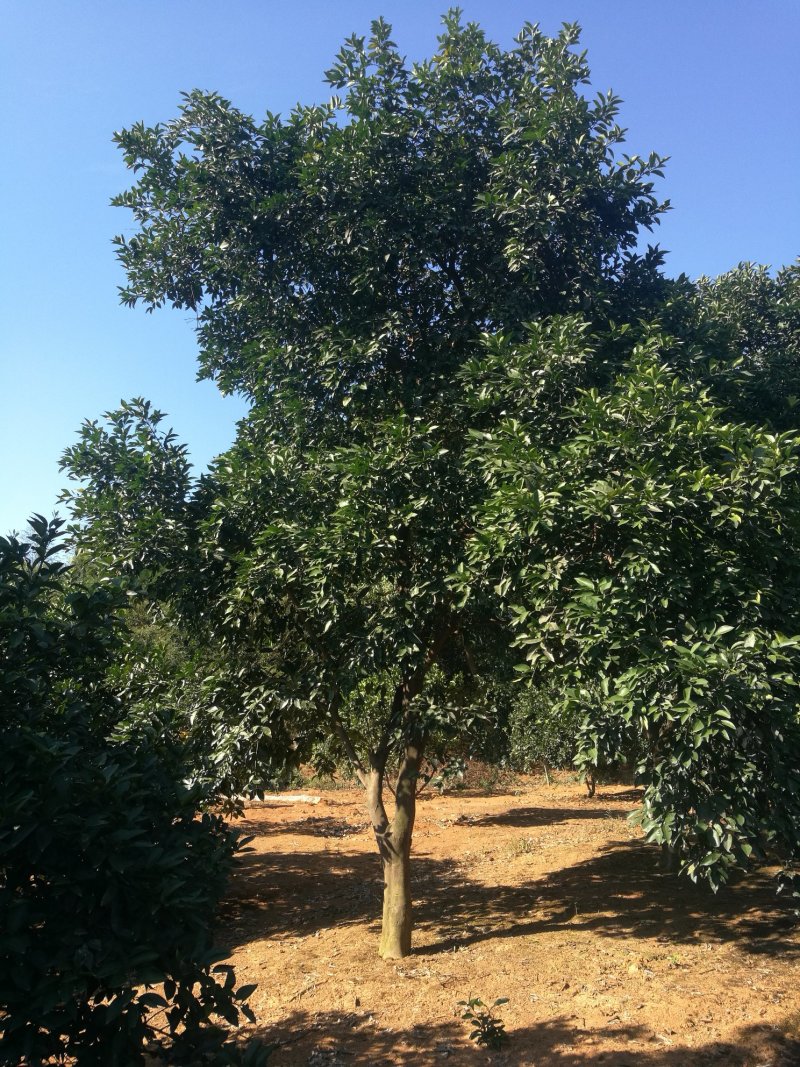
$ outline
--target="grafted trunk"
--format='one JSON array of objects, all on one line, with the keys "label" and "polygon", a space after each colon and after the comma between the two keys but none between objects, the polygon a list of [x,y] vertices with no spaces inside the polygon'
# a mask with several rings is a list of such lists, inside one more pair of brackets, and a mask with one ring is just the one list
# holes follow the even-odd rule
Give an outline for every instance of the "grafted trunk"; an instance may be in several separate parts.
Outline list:
[{"label": "grafted trunk", "polygon": [[421,745],[409,744],[407,748],[396,786],[396,805],[393,820],[389,821],[383,803],[383,770],[374,767],[367,779],[367,803],[381,859],[384,882],[382,925],[379,953],[382,958],[389,959],[403,958],[411,952],[412,928],[412,904],[410,880],[410,857],[416,806],[416,786],[421,758]]},{"label": "grafted trunk", "polygon": [[384,887],[382,926],[379,947],[379,955],[385,959],[400,959],[410,954],[412,937],[412,906],[410,882],[410,862],[407,856],[383,863]]}]

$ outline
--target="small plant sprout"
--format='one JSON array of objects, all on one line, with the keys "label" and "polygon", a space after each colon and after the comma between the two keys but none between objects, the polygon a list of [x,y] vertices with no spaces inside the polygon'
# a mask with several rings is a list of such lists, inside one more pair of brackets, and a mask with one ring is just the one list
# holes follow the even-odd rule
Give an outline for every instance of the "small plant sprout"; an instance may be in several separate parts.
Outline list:
[{"label": "small plant sprout", "polygon": [[528,855],[534,853],[537,847],[536,840],[529,836],[521,836],[516,838],[510,843],[509,850],[512,856]]},{"label": "small plant sprout", "polygon": [[495,1009],[508,1002],[509,998],[503,997],[496,999],[492,1005],[488,1007],[479,997],[472,997],[468,1001],[458,1001],[458,1007],[463,1009],[461,1016],[463,1020],[469,1022],[473,1028],[470,1034],[470,1039],[483,1046],[495,1050],[500,1049],[508,1039],[508,1035],[505,1031],[505,1023],[495,1013]]}]

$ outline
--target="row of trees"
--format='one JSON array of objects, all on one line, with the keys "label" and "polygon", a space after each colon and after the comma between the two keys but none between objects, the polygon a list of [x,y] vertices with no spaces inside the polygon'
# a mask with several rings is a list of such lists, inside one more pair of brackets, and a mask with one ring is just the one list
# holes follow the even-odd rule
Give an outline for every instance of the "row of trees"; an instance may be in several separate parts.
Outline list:
[{"label": "row of trees", "polygon": [[675,848],[686,874],[714,885],[769,850],[791,875],[800,842],[798,679],[798,437],[795,431],[800,329],[800,273],[741,267],[713,282],[665,278],[660,251],[639,242],[665,209],[653,191],[663,160],[622,155],[615,96],[587,97],[588,69],[573,25],[550,39],[528,24],[507,52],[451,11],[431,61],[407,65],[382,21],[345,43],[327,77],[334,94],[329,103],[255,121],[215,94],[188,93],[175,121],[149,128],[140,123],[116,137],[137,182],[116,201],[132,212],[136,230],[117,244],[128,279],[124,302],[192,309],[197,315],[201,374],[251,401],[232,447],[195,480],[182,447],[147,401],[136,400],[85,426],[62,462],[77,487],[68,494],[76,559],[89,583],[120,581],[128,593],[129,655],[108,674],[125,704],[125,730],[143,732],[161,752],[178,745],[194,782],[217,800],[257,789],[325,744],[327,758],[347,760],[362,784],[385,877],[381,956],[399,958],[411,949],[410,861],[417,789],[432,767],[504,714],[509,694],[574,727],[580,767],[628,753],[645,788],[641,818],[649,839]]}]

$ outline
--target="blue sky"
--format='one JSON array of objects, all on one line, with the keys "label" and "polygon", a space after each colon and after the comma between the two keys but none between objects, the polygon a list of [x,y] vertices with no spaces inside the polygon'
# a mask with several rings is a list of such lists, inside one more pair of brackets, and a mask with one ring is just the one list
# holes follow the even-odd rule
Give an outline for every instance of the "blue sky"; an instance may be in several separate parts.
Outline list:
[{"label": "blue sky", "polygon": [[[162,0],[2,0],[0,52],[1,218],[0,299],[0,533],[23,528],[30,512],[52,513],[62,480],[57,458],[85,418],[95,418],[124,398],[143,394],[165,411],[200,469],[231,441],[241,402],[220,397],[211,383],[195,383],[195,344],[191,316],[168,310],[152,315],[118,306],[117,287],[123,280],[109,241],[129,225],[125,211],[108,207],[109,198],[130,183],[111,133],[141,118],[150,123],[173,117],[182,89],[215,89],[256,115],[327,97],[322,75],[345,36],[382,14],[393,24],[395,40],[411,59],[431,54],[444,4],[409,0]],[[622,97],[629,152],[659,151],[671,157],[660,192],[675,205],[655,236],[668,252],[669,273],[718,274],[746,258],[779,267],[800,255],[800,143],[797,114],[800,93],[800,4],[795,0],[563,0],[467,0],[460,6],[504,46],[527,19],[554,33],[563,20],[580,22],[596,89],[612,88]]]}]

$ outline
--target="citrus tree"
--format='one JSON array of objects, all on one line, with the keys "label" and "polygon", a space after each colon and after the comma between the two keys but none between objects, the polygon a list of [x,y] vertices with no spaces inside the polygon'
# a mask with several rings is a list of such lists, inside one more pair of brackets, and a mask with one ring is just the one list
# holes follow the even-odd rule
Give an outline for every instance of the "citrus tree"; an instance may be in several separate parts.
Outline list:
[{"label": "citrus tree", "polygon": [[[230,644],[261,650],[257,701],[311,716],[337,735],[362,781],[383,864],[386,888],[381,954],[406,955],[411,944],[410,854],[417,782],[430,729],[470,715],[447,698],[453,688],[480,684],[485,606],[457,605],[449,579],[464,563],[481,483],[464,459],[469,437],[458,373],[489,331],[520,331],[527,320],[578,311],[604,322],[613,303],[646,307],[659,287],[656,252],[636,255],[639,229],[655,223],[662,208],[651,187],[662,161],[614,155],[622,139],[614,96],[585,97],[588,70],[572,25],[552,39],[527,24],[511,50],[501,50],[454,11],[446,17],[436,54],[428,61],[407,65],[380,19],[368,38],[350,37],[326,77],[335,94],[327,103],[255,121],[215,94],[190,93],[174,121],[153,127],[134,126],[116,137],[138,182],[116,201],[133,212],[137,232],[118,243],[128,280],[125,302],[190,308],[198,312],[201,374],[251,398],[252,408],[234,444],[198,491],[206,509],[198,523],[206,559],[219,559]],[[383,806],[387,767],[397,757],[394,815]]]},{"label": "citrus tree", "polygon": [[215,975],[212,930],[216,905],[231,868],[238,837],[219,817],[199,812],[200,796],[183,783],[180,757],[151,742],[148,732],[117,733],[128,708],[109,679],[114,662],[125,653],[119,589],[109,582],[86,585],[77,580],[64,558],[63,524],[34,515],[26,538],[0,538],[0,700],[3,710],[3,744],[0,753],[0,1027],[3,1063],[139,1064],[146,1062],[263,1063],[268,1050],[253,1046],[246,1052],[225,1039],[242,1013],[253,1018],[246,1001],[253,987],[236,989],[231,967]]},{"label": "citrus tree", "polygon": [[[694,380],[686,375],[687,347],[655,330],[645,329],[607,387],[583,386],[551,408],[547,379],[574,381],[569,363],[591,363],[597,354],[578,323],[562,323],[534,329],[527,343],[504,342],[473,361],[464,374],[466,392],[487,429],[476,428],[473,458],[488,488],[468,551],[471,565],[455,583],[468,601],[477,579],[502,586],[523,660],[519,671],[551,680],[562,717],[581,716],[577,763],[588,769],[628,748],[638,754],[637,779],[646,787],[640,817],[648,838],[674,849],[688,875],[716,886],[753,856],[778,855],[791,876],[800,844],[800,719],[797,712],[800,676],[798,436],[735,421],[711,396],[703,360]],[[545,417],[548,408],[560,427],[554,434]]]},{"label": "citrus tree", "polygon": [[[139,123],[116,136],[136,183],[115,202],[133,213],[134,231],[118,240],[126,303],[187,308],[197,313],[201,374],[251,400],[233,446],[196,482],[187,479],[183,454],[140,405],[86,426],[64,465],[84,486],[71,495],[79,545],[130,574],[214,648],[213,699],[201,701],[193,721],[211,720],[215,740],[256,738],[233,752],[299,756],[320,731],[335,739],[361,781],[385,876],[381,955],[400,958],[411,948],[410,860],[417,787],[434,737],[463,735],[491,708],[493,687],[516,659],[520,676],[563,693],[565,715],[581,715],[581,759],[623,744],[642,754],[648,832],[685,846],[688,872],[725,870],[771,840],[780,788],[744,812],[745,787],[724,810],[701,815],[696,801],[735,775],[752,782],[782,756],[745,694],[754,686],[786,732],[792,726],[793,638],[778,635],[776,591],[761,590],[793,524],[794,442],[728,419],[704,385],[716,354],[730,355],[737,336],[700,327],[714,316],[690,282],[663,279],[658,249],[637,252],[640,236],[664,211],[653,190],[662,160],[623,155],[614,95],[587,96],[589,72],[573,25],[550,39],[528,24],[507,51],[451,11],[432,59],[408,65],[382,20],[347,41],[326,76],[334,94],[327,103],[256,121],[214,93],[190,92],[174,120],[150,128]],[[709,674],[689,673],[682,651],[708,658],[740,647],[747,666],[719,721]],[[790,857],[794,815],[778,836]],[[707,778],[717,745],[732,749]],[[719,661],[714,679],[731,686],[731,672]],[[703,742],[687,756],[687,733]]]}]

